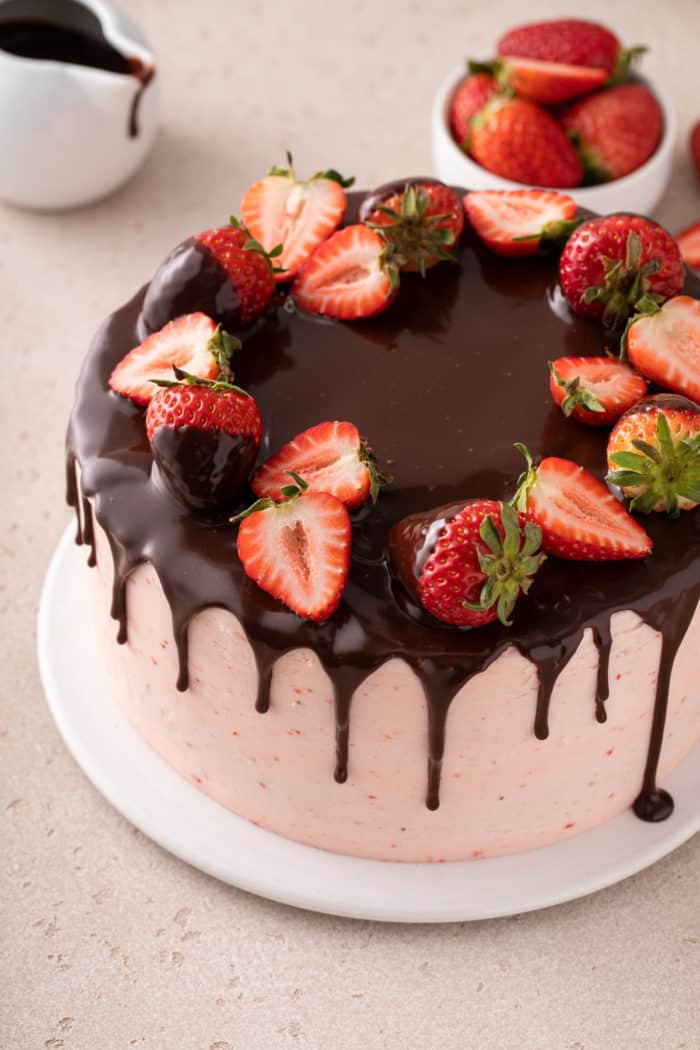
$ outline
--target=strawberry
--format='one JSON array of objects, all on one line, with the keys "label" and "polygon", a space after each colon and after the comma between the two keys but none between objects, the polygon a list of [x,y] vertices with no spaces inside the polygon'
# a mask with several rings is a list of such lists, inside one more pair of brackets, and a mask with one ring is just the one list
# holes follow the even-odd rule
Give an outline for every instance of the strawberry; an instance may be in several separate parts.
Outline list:
[{"label": "strawberry", "polygon": [[580,222],[574,219],[577,204],[571,197],[551,191],[529,189],[511,191],[497,190],[473,191],[464,196],[464,207],[469,220],[479,236],[492,251],[503,256],[521,256],[532,255],[565,239]]},{"label": "strawberry", "polygon": [[670,517],[677,517],[681,510],[692,509],[700,503],[700,407],[686,398],[670,394],[659,394],[642,400],[623,415],[611,433],[607,448],[607,457],[610,470],[607,481],[621,488],[626,496],[632,497],[631,509],[644,513],[666,511]]},{"label": "strawberry", "polygon": [[475,499],[441,507],[405,518],[393,527],[389,536],[389,557],[394,571],[410,595],[438,620],[458,627],[478,627],[498,620],[507,627],[519,595],[527,593],[544,558],[539,551],[541,530],[528,522],[523,529],[516,513],[509,505],[486,499]]},{"label": "strawberry", "polygon": [[641,84],[623,84],[616,87],[597,92],[575,103],[562,118],[563,126],[579,150],[584,168],[585,180],[590,183],[599,183],[619,178],[639,168],[655,152],[661,137],[663,126],[662,110],[654,95]]},{"label": "strawberry", "polygon": [[196,236],[196,241],[206,249],[226,273],[237,298],[241,324],[247,325],[260,315],[268,304],[275,290],[275,272],[272,261],[282,252],[280,244],[267,253],[251,236],[247,229],[232,216],[231,225],[205,231]]},{"label": "strawberry", "polygon": [[309,490],[302,478],[291,476],[294,483],[286,486],[283,492],[284,502],[276,503],[270,499],[259,500],[243,513],[237,540],[237,550],[245,571],[261,588],[286,605],[301,617],[319,622],[328,619],[338,607],[348,576],[351,544],[351,524],[347,509],[341,501],[327,493]]},{"label": "strawberry", "polygon": [[684,261],[689,266],[695,268],[700,268],[700,220],[691,226],[686,228],[675,236],[675,240],[678,246]]},{"label": "strawberry", "polygon": [[556,457],[545,458],[535,467],[529,452],[523,445],[517,444],[516,448],[526,457],[527,471],[521,476],[513,503],[518,510],[542,529],[542,548],[548,554],[576,561],[597,561],[642,558],[652,552],[652,541],[643,528],[633,519],[602,482],[586,469],[569,460]]},{"label": "strawberry", "polygon": [[301,476],[307,484],[309,491],[320,491],[332,494],[350,509],[356,509],[369,499],[376,502],[381,487],[391,480],[379,471],[373,453],[353,423],[335,421],[319,423],[296,436],[256,470],[250,484],[256,496],[280,501],[291,473]]},{"label": "strawberry", "polygon": [[670,299],[660,307],[652,300],[643,300],[639,314],[629,324],[623,340],[623,353],[637,370],[649,380],[660,386],[700,402],[700,301],[684,295]]},{"label": "strawberry", "polygon": [[301,268],[291,289],[291,296],[301,308],[310,312],[344,320],[353,320],[375,315],[388,307],[397,294],[399,281],[397,268],[388,257],[386,242],[378,233],[363,224],[346,226],[335,233],[317,249]]},{"label": "strawberry", "polygon": [[645,395],[647,387],[646,381],[625,363],[610,357],[562,357],[550,363],[550,391],[556,404],[561,407],[564,415],[593,426],[608,426],[617,420],[620,416]]},{"label": "strawberry", "polygon": [[529,23],[510,30],[501,37],[497,44],[496,51],[499,56],[510,56],[585,67],[598,67],[611,76],[619,65],[622,51],[618,38],[609,30],[600,24],[578,19],[557,19],[539,23]]},{"label": "strawberry", "polygon": [[529,184],[553,187],[572,187],[580,184],[582,177],[582,167],[575,150],[558,122],[548,112],[526,99],[511,99],[498,97],[491,102],[473,119],[471,151],[475,160],[484,167],[502,177]]},{"label": "strawberry", "polygon": [[684,268],[678,247],[668,233],[656,223],[643,217],[623,214],[591,219],[579,226],[569,239],[560,257],[560,285],[568,303],[576,313],[601,319],[608,328],[623,325],[643,295],[652,296],[660,301],[676,294],[681,289],[684,278]]},{"label": "strawberry", "polygon": [[700,119],[692,127],[689,138],[689,146],[692,160],[698,174],[700,175]]},{"label": "strawberry", "polygon": [[450,102],[449,117],[450,128],[456,141],[464,150],[468,152],[471,135],[471,119],[479,113],[487,103],[498,91],[498,85],[494,77],[487,73],[474,73],[463,80],[458,87]]},{"label": "strawberry", "polygon": [[292,165],[292,158],[288,152],[288,168],[273,167],[267,176],[255,183],[246,191],[241,204],[241,216],[251,236],[268,252],[272,252],[277,244],[282,244],[282,250],[276,261],[280,268],[274,278],[279,282],[291,280],[316,248],[336,230],[343,220],[347,203],[345,188],[353,185],[354,179],[345,179],[333,170],[318,173],[306,181],[297,180]]},{"label": "strawberry", "polygon": [[192,313],[177,318],[147,337],[141,344],[130,351],[116,366],[109,379],[109,385],[115,391],[142,406],[147,405],[156,391],[155,380],[170,378],[174,366],[194,374],[203,379],[214,379],[222,373],[226,374],[231,354],[240,344],[217,327],[212,319],[202,313]]},{"label": "strawberry", "polygon": [[517,57],[513,57],[500,63],[501,69],[500,80],[506,82],[515,93],[519,96],[544,105],[553,105],[571,100],[602,86],[608,77],[606,71],[600,68],[571,65]]},{"label": "strawberry", "polygon": [[168,489],[194,511],[209,516],[230,513],[238,502],[241,490],[246,483],[256,459],[262,435],[262,422],[257,404],[251,395],[223,379],[205,380],[175,367],[175,381],[156,380],[160,388],[151,399],[146,415],[146,430],[157,469],[157,481],[163,481]]},{"label": "strawberry", "polygon": [[360,219],[381,234],[388,243],[392,257],[402,270],[419,272],[424,275],[426,270],[444,260],[452,260],[449,250],[459,239],[464,225],[464,215],[460,200],[450,188],[436,180],[422,178],[380,188],[367,196],[360,210]]}]

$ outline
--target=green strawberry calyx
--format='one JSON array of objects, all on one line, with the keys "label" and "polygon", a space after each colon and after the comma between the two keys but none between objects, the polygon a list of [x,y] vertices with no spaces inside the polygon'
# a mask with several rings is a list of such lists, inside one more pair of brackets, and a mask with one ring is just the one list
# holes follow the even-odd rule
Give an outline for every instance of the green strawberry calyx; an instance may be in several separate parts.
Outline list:
[{"label": "green strawberry calyx", "polygon": [[486,515],[480,525],[479,534],[485,549],[478,549],[477,554],[480,568],[486,577],[477,603],[463,602],[465,608],[476,611],[486,611],[496,606],[497,618],[505,627],[512,624],[511,617],[519,595],[528,593],[534,578],[547,556],[540,552],[542,534],[540,527],[528,521],[522,530],[517,514],[509,503],[500,503],[500,513],[503,532],[502,536],[491,515]]},{"label": "green strawberry calyx", "polygon": [[425,276],[428,265],[436,260],[445,261],[454,261],[454,257],[447,249],[455,243],[455,232],[446,225],[453,217],[451,213],[427,214],[430,203],[430,193],[420,185],[409,184],[404,191],[399,209],[394,209],[382,204],[377,205],[376,210],[389,219],[388,223],[376,223],[367,221],[366,225],[381,235],[387,243],[390,259],[400,266],[410,263],[417,266],[421,275]]},{"label": "green strawberry calyx", "polygon": [[607,475],[606,482],[618,486],[625,493],[633,496],[630,506],[631,510],[646,514],[656,510],[665,510],[670,518],[678,517],[681,509],[680,500],[685,501],[686,505],[700,503],[700,433],[675,440],[668,419],[663,411],[657,411],[656,416],[656,440],[654,444],[640,439],[633,439],[632,444],[635,451],[622,450],[610,454],[610,461],[618,468]]},{"label": "green strawberry calyx", "polygon": [[237,523],[255,513],[290,505],[310,487],[299,475],[292,471],[285,472],[292,478],[293,484],[284,486],[281,491],[284,500],[276,501],[269,497],[260,498],[248,507],[228,520],[233,524]]},{"label": "green strawberry calyx", "polygon": [[580,375],[567,380],[562,379],[556,372],[555,363],[551,361],[548,364],[551,375],[557,386],[565,391],[565,397],[560,407],[565,417],[570,417],[574,411],[578,407],[590,412],[603,413],[605,408],[595,396],[592,391],[581,383]]},{"label": "green strawberry calyx", "polygon": [[603,268],[603,284],[589,286],[584,292],[583,299],[585,303],[599,302],[603,304],[602,321],[608,328],[621,327],[637,309],[642,302],[659,304],[664,301],[661,296],[649,291],[650,285],[649,278],[660,271],[663,261],[659,258],[651,259],[642,265],[642,244],[638,234],[631,229],[628,234],[624,261],[601,256],[601,261]]}]

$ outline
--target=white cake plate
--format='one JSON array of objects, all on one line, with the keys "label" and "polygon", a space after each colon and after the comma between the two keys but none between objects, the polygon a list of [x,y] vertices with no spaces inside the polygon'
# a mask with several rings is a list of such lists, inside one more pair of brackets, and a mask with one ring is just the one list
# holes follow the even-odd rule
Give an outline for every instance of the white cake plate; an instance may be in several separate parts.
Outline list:
[{"label": "white cake plate", "polygon": [[624,879],[662,858],[700,829],[700,747],[696,748],[665,783],[675,799],[675,813],[663,824],[645,824],[628,811],[596,829],[556,845],[523,854],[476,861],[429,864],[382,862],[347,857],[298,844],[253,825],[206,797],[178,775],[146,745],[109,699],[109,684],[97,658],[88,608],[86,550],[75,546],[71,526],[58,545],[47,574],[40,603],[38,626],[38,653],[43,682],[50,709],[70,751],[91,781],[116,809],[150,838],[189,864],[225,882],[261,896],[298,907],[347,917],[400,922],[449,922],[497,917],[543,908],[586,895]]}]

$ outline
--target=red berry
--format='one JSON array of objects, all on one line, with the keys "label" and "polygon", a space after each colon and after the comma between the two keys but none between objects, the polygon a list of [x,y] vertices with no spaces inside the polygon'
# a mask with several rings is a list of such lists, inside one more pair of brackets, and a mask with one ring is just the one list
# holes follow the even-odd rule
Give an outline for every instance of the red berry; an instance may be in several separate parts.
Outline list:
[{"label": "red berry", "polygon": [[464,205],[467,217],[479,236],[492,251],[502,256],[525,256],[535,254],[542,248],[558,242],[566,237],[575,226],[576,203],[571,197],[552,191],[531,189],[510,191],[472,191],[465,196]]},{"label": "red berry", "polygon": [[608,76],[604,69],[522,58],[510,58],[503,63],[501,76],[519,96],[544,105],[555,105],[578,97],[602,86]]},{"label": "red berry", "polygon": [[700,176],[700,119],[692,127],[689,138],[689,145],[692,159],[697,172]]},{"label": "red berry", "polygon": [[464,223],[462,204],[455,192],[442,183],[434,180],[409,181],[403,188],[383,196],[380,189],[368,195],[361,209],[360,219],[378,231],[387,242],[393,259],[402,270],[424,272],[429,268],[444,260],[452,258],[450,251],[461,235]]},{"label": "red berry", "polygon": [[221,341],[216,339],[217,327],[214,321],[203,313],[192,313],[177,318],[149,336],[122,359],[111,374],[109,384],[113,390],[142,406],[147,405],[158,388],[151,380],[172,379],[174,366],[205,379],[215,379],[222,370],[226,360],[221,356]]},{"label": "red berry", "polygon": [[537,186],[566,188],[579,185],[582,178],[582,168],[577,153],[558,122],[545,110],[526,99],[497,99],[488,105],[474,121],[471,143],[472,155],[479,164],[502,177]]},{"label": "red berry", "polygon": [[675,236],[675,240],[678,246],[684,261],[689,266],[695,268],[700,268],[700,221],[686,228]]},{"label": "red berry", "polygon": [[277,504],[268,499],[260,500],[245,513],[238,533],[237,550],[245,571],[261,588],[305,619],[321,622],[329,618],[337,608],[348,577],[351,545],[351,524],[347,509],[342,502],[328,493],[306,490],[290,483],[285,502]]},{"label": "red berry", "polygon": [[547,457],[535,468],[528,451],[522,446],[517,446],[527,458],[528,470],[521,478],[515,501],[518,510],[542,529],[542,548],[546,553],[567,559],[597,561],[642,558],[652,551],[652,541],[643,528],[633,519],[602,482],[587,470],[571,461],[556,457]]},{"label": "red berry", "polygon": [[437,619],[455,626],[476,627],[498,620],[507,626],[519,595],[527,592],[544,558],[539,552],[540,530],[530,525],[522,529],[518,516],[509,505],[486,499],[478,499],[446,506],[405,518],[392,528],[389,538],[389,554],[392,568],[412,597]]},{"label": "red berry", "polygon": [[196,240],[206,248],[227,274],[238,298],[241,324],[248,324],[261,314],[271,299],[275,289],[275,278],[269,258],[263,250],[252,246],[250,234],[244,229],[232,225],[205,231],[196,236]]},{"label": "red berry", "polygon": [[255,183],[246,191],[241,204],[241,216],[251,236],[259,242],[267,252],[272,252],[281,243],[283,251],[275,259],[280,270],[274,277],[279,282],[291,280],[317,247],[339,227],[345,214],[347,200],[344,188],[355,180],[344,180],[335,172],[319,173],[306,181],[298,181],[292,168],[287,169],[273,168],[267,176]]},{"label": "red berry", "polygon": [[680,291],[684,278],[684,269],[679,250],[672,237],[658,224],[648,219],[632,215],[614,215],[587,221],[577,228],[568,240],[560,258],[560,281],[562,290],[570,306],[576,313],[599,318],[610,327],[623,325],[644,294],[654,294],[666,299]]},{"label": "red berry", "polygon": [[696,402],[700,402],[700,301],[685,295],[679,295],[670,299],[659,308],[652,303],[647,306],[647,312],[632,321],[627,331],[625,341],[625,352],[632,365],[649,380],[659,386],[685,396]]},{"label": "red berry", "polygon": [[390,480],[379,471],[371,451],[353,423],[336,421],[319,423],[293,438],[256,470],[250,485],[258,497],[266,497],[278,501],[283,498],[283,489],[290,484],[290,472],[298,475],[307,483],[309,491],[322,491],[332,494],[350,509],[355,509],[370,499],[376,501],[380,488]]},{"label": "red berry", "polygon": [[449,118],[451,130],[456,141],[465,151],[469,151],[469,144],[471,136],[471,119],[479,113],[498,90],[497,80],[487,73],[475,73],[462,81],[451,100]]},{"label": "red berry", "polygon": [[700,503],[700,407],[686,398],[677,395],[661,394],[643,399],[621,417],[610,436],[607,449],[609,471],[608,481],[620,487],[627,496],[632,497],[631,509],[641,512],[664,511],[674,518],[680,511],[692,509]]},{"label": "red berry", "polygon": [[292,287],[291,296],[303,310],[343,320],[354,320],[375,315],[388,307],[398,291],[398,274],[396,268],[386,260],[387,246],[385,240],[366,225],[358,224],[342,228],[320,245],[302,267]]},{"label": "red berry", "polygon": [[594,94],[575,103],[562,119],[565,129],[575,140],[580,151],[588,181],[600,182],[619,178],[639,168],[655,151],[661,138],[663,127],[662,111],[654,95],[641,84],[624,84]]},{"label": "red berry", "polygon": [[497,44],[496,51],[499,56],[513,56],[578,66],[599,67],[611,75],[617,64],[621,49],[619,39],[609,30],[600,24],[580,19],[556,19],[543,22],[526,24],[510,30],[501,37]]},{"label": "red berry", "polygon": [[565,416],[569,416],[583,423],[596,426],[609,426],[645,395],[647,387],[646,381],[624,362],[608,357],[562,357],[550,363],[550,391],[556,404],[560,406]]}]

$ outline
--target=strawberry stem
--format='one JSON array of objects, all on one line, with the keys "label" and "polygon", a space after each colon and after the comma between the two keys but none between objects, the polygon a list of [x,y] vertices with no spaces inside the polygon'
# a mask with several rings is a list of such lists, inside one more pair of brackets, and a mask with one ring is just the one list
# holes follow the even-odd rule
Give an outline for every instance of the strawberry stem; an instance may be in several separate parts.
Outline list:
[{"label": "strawberry stem", "polygon": [[529,591],[535,575],[547,557],[539,551],[542,535],[540,527],[528,521],[522,532],[517,514],[509,503],[499,503],[503,533],[502,537],[491,515],[486,515],[480,526],[479,534],[487,550],[478,550],[479,566],[486,577],[478,603],[463,602],[464,607],[476,611],[486,611],[496,606],[498,620],[506,627],[512,624],[511,616],[519,596]]},{"label": "strawberry stem", "polygon": [[637,439],[631,441],[635,451],[621,451],[612,453],[610,459],[619,469],[608,474],[606,480],[633,497],[629,509],[647,514],[656,509],[666,510],[669,517],[676,518],[680,514],[679,497],[694,503],[700,503],[700,433],[675,441],[666,415],[660,410],[656,417],[656,445]]}]

